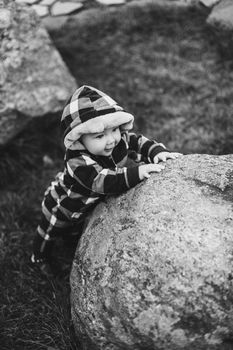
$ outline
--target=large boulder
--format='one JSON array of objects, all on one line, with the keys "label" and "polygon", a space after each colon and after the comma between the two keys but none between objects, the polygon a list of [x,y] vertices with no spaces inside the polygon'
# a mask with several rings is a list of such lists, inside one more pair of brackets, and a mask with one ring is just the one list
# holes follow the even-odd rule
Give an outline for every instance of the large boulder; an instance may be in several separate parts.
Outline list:
[{"label": "large boulder", "polygon": [[233,202],[233,155],[220,156],[198,155],[186,155],[177,160],[168,162],[164,171],[159,174],[154,174],[146,181],[124,194],[107,200],[96,207],[82,236],[76,252],[71,273],[71,301],[74,326],[79,338],[83,341],[84,349],[121,350],[174,350],[178,349],[195,350],[228,350],[233,348]]},{"label": "large boulder", "polygon": [[69,72],[60,55],[53,45],[45,29],[41,26],[39,18],[33,10],[27,7],[8,0],[0,0],[0,30],[1,34],[0,53],[0,145],[4,144],[26,125],[31,118],[59,112],[61,111],[66,100],[76,87],[76,82]]}]

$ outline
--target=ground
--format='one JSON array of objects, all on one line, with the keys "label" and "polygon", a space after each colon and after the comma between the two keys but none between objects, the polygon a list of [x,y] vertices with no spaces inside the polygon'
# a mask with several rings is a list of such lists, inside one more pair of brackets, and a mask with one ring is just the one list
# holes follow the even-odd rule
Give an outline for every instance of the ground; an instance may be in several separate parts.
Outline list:
[{"label": "ground", "polygon": [[[188,153],[231,154],[233,148],[232,87],[233,64],[220,49],[213,33],[204,23],[208,13],[204,9],[192,10],[180,16],[176,12],[168,14],[151,7],[150,11],[135,11],[125,17],[113,14],[107,18],[105,24],[95,23],[81,27],[72,20],[62,31],[51,33],[52,39],[79,85],[90,84],[108,93],[130,112],[135,114],[136,130],[163,142],[172,150]],[[45,189],[53,176],[62,167],[63,149],[60,139],[58,117],[51,125],[42,120],[33,121],[27,129],[13,140],[10,145],[1,149],[0,243],[0,260],[1,266],[0,283],[1,287],[0,326],[1,349],[6,350],[50,349],[69,350],[81,349],[74,335],[70,317],[69,298],[69,271],[72,259],[71,251],[58,245],[59,258],[64,265],[63,277],[47,280],[32,270],[28,264],[33,236],[40,214],[40,203]],[[42,158],[46,154],[52,159],[51,163]]]}]

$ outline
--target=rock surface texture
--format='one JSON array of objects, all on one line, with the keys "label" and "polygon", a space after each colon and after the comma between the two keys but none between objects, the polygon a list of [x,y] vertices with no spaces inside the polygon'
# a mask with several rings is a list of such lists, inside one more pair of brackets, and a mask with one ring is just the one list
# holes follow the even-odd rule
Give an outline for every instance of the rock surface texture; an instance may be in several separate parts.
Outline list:
[{"label": "rock surface texture", "polygon": [[73,321],[77,334],[83,341],[85,349],[120,350],[155,350],[173,350],[180,349],[219,350],[232,349],[233,345],[233,216],[232,212],[233,196],[233,155],[220,156],[198,155],[187,155],[175,161],[169,161],[163,173],[153,175],[147,180],[128,192],[98,205],[91,217],[78,246],[71,273],[71,297]]},{"label": "rock surface texture", "polygon": [[214,7],[212,11],[207,20],[207,22],[211,25],[216,26],[224,30],[233,30],[233,4],[232,0],[222,0],[218,5]]},{"label": "rock surface texture", "polygon": [[46,114],[60,112],[63,108],[66,100],[76,87],[75,80],[70,74],[60,55],[53,45],[45,29],[40,25],[40,21],[34,11],[26,7],[7,0],[1,1],[0,20],[0,33],[1,37],[0,46],[0,54],[1,58],[0,65],[0,144],[2,145],[12,138],[17,132],[23,128],[32,117],[42,116]]}]

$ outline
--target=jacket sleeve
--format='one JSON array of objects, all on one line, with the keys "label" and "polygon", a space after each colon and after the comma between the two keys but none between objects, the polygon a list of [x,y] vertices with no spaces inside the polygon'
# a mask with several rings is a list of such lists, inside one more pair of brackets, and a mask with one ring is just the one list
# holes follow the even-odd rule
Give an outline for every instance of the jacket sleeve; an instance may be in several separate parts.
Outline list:
[{"label": "jacket sleeve", "polygon": [[126,167],[113,169],[105,168],[101,167],[96,161],[91,158],[87,156],[82,155],[79,159],[70,159],[67,163],[67,170],[70,176],[80,185],[84,187],[94,193],[105,195],[115,194],[119,194],[135,186],[140,182],[138,166],[133,167],[129,168]]},{"label": "jacket sleeve", "polygon": [[164,151],[168,152],[168,151],[164,145],[154,140],[151,140],[142,135],[137,135],[133,133],[128,133],[127,138],[128,146],[129,144],[129,149],[134,151],[138,154],[142,155],[146,160],[147,162],[151,163],[153,162],[153,158],[159,153]]}]

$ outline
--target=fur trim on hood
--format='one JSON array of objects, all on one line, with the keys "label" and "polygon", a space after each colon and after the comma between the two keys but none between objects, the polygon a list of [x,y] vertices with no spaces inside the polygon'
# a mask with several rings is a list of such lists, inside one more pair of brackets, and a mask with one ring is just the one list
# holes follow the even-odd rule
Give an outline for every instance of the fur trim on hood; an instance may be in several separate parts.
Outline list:
[{"label": "fur trim on hood", "polygon": [[102,132],[107,128],[120,127],[121,131],[126,131],[132,129],[133,126],[134,116],[124,111],[122,107],[117,104],[113,99],[104,93],[90,86],[84,85],[75,91],[74,93],[68,101],[65,107],[62,115],[61,124],[64,131],[64,141],[65,147],[74,150],[84,149],[84,147],[80,141],[80,137],[84,134],[91,133],[98,133]]}]

